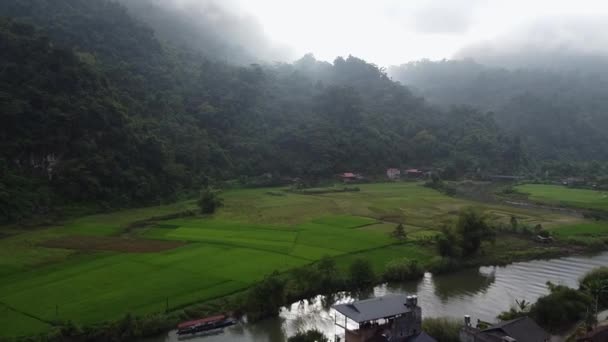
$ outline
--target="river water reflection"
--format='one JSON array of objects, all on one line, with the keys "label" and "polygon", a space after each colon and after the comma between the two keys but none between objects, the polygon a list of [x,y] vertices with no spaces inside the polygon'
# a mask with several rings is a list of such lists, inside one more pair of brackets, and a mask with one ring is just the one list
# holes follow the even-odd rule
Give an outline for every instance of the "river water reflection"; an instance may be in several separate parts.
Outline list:
[{"label": "river water reflection", "polygon": [[[314,328],[320,329],[332,338],[335,332],[333,311],[329,307],[335,303],[352,301],[354,297],[361,298],[391,294],[416,294],[424,317],[452,317],[460,319],[467,313],[475,319],[494,321],[498,314],[513,305],[516,299],[532,301],[548,293],[546,281],[573,287],[578,287],[578,279],[588,271],[598,266],[608,266],[608,252],[593,256],[578,256],[547,260],[539,260],[516,263],[505,266],[494,266],[462,271],[450,274],[437,276],[427,273],[422,280],[397,285],[389,284],[378,286],[368,293],[353,295],[344,293],[338,294],[330,298],[319,296],[310,301],[298,302],[282,309],[280,317],[254,324],[233,326],[219,335],[188,339],[194,342],[282,342],[299,330]],[[174,331],[165,336],[146,341],[153,342],[167,342],[178,341]]]}]

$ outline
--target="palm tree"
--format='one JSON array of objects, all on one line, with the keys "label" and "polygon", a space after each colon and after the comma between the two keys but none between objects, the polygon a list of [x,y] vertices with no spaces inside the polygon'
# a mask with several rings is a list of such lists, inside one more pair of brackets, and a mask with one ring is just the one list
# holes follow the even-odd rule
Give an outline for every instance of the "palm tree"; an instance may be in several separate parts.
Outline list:
[{"label": "palm tree", "polygon": [[586,292],[592,296],[595,302],[594,314],[598,313],[599,300],[603,293],[608,292],[608,281],[599,279],[593,279],[593,280],[583,283],[581,287]]},{"label": "palm tree", "polygon": [[524,312],[528,311],[529,307],[531,303],[527,301],[524,299],[520,300],[515,300],[515,301],[520,312]]}]

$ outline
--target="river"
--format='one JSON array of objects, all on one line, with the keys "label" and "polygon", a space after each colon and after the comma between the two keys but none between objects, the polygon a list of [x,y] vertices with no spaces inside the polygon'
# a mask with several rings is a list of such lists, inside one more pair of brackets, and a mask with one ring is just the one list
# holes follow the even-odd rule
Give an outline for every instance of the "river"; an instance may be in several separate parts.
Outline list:
[{"label": "river", "polygon": [[[362,298],[398,293],[416,294],[424,317],[452,317],[460,319],[467,313],[475,320],[495,321],[498,314],[514,305],[516,299],[535,302],[537,298],[548,293],[546,281],[578,288],[578,279],[591,269],[608,265],[608,251],[594,256],[576,256],[554,259],[513,263],[506,266],[481,267],[438,276],[427,273],[423,279],[398,285],[380,285],[368,293],[356,296]],[[241,324],[227,329],[220,335],[193,338],[186,341],[199,342],[282,342],[299,330],[314,328],[320,329],[333,338],[335,332],[333,311],[329,308],[333,303],[352,301],[353,296],[343,293],[330,298],[319,296],[310,301],[298,302],[282,309],[280,317],[253,324]],[[174,330],[167,335],[149,340],[147,342],[171,342],[178,341]]]}]

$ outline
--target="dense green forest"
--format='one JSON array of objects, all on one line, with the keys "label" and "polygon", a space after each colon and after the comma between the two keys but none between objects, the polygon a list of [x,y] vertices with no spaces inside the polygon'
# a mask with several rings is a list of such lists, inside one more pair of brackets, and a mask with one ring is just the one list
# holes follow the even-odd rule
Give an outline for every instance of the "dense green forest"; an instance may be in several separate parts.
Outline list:
[{"label": "dense green forest", "polygon": [[523,144],[531,157],[538,160],[550,160],[566,162],[605,161],[608,157],[608,138],[605,133],[608,127],[608,73],[605,60],[580,59],[572,59],[569,67],[512,69],[485,66],[470,60],[418,61],[391,68],[390,73],[394,79],[413,88],[415,93],[426,97],[429,101],[445,107],[463,104],[475,106],[481,110],[493,112],[497,124],[509,134],[521,136]]},{"label": "dense green forest", "polygon": [[171,198],[182,191],[197,189],[208,182],[271,175],[278,177],[329,178],[340,172],[356,171],[379,176],[388,167],[450,166],[460,174],[470,171],[499,172],[517,172],[527,165],[526,153],[517,134],[505,134],[491,114],[465,106],[439,109],[389,78],[383,70],[356,57],[338,58],[332,63],[321,62],[308,55],[293,63],[238,65],[217,59],[202,46],[192,48],[170,42],[130,14],[122,5],[104,0],[17,0],[0,2],[0,16],[4,17],[0,26],[0,112],[2,116],[0,168],[0,221],[15,221],[37,214],[57,213],[64,206],[82,203],[111,208],[148,204]]}]

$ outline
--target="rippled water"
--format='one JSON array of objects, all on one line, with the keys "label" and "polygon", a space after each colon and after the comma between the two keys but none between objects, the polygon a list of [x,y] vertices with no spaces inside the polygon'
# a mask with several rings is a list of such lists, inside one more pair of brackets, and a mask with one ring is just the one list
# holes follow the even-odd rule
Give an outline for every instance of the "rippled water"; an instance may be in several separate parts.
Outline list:
[{"label": "rippled water", "polygon": [[[505,266],[482,267],[450,274],[437,276],[427,273],[422,280],[398,285],[383,285],[376,287],[371,293],[359,294],[359,298],[398,293],[416,294],[424,317],[450,317],[461,318],[466,314],[487,321],[495,321],[496,316],[513,305],[516,299],[532,301],[548,293],[546,281],[577,288],[579,278],[591,269],[601,266],[608,266],[608,252],[597,255],[589,257],[583,256],[515,263]],[[329,336],[335,335],[334,316],[330,307],[333,303],[350,301],[354,299],[346,294],[338,294],[332,298],[318,297],[310,302],[299,302],[283,309],[279,318],[273,319],[250,325],[239,325],[225,330],[224,334],[190,339],[187,341],[204,342],[226,342],[230,341],[249,342],[281,342],[299,330],[311,328],[321,329]],[[168,342],[177,340],[175,332],[171,332],[166,336],[147,341],[154,342]]]}]

